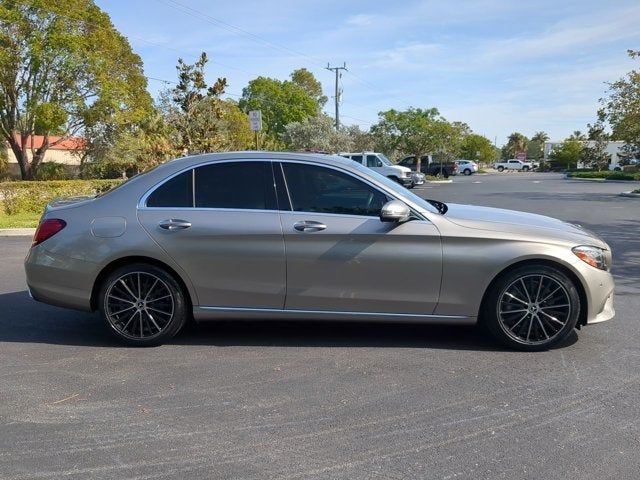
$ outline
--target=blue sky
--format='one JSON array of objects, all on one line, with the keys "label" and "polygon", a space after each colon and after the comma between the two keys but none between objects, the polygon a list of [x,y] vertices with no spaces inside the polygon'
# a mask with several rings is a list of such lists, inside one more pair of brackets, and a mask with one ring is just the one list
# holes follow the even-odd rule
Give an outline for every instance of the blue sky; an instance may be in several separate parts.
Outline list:
[{"label": "blue sky", "polygon": [[[238,98],[248,81],[260,75],[284,79],[296,68],[306,67],[321,81],[328,100],[326,111],[333,116],[333,73],[325,70],[326,64],[347,64],[349,71],[342,76],[341,121],[367,128],[376,121],[379,110],[437,107],[447,119],[467,122],[476,131],[502,144],[511,131],[519,131],[530,137],[537,129],[547,131],[553,139],[561,139],[592,121],[607,85],[637,66],[626,55],[627,48],[640,49],[640,1],[523,1],[511,0],[389,1],[305,0],[213,2],[204,0],[97,0],[97,4],[109,14],[117,28],[128,37],[135,51],[143,58],[146,76],[175,81],[175,66],[178,56],[192,63],[203,49],[210,57],[207,72],[210,83],[219,76],[227,77],[229,97]],[[151,79],[148,86],[154,96],[165,84]]]}]

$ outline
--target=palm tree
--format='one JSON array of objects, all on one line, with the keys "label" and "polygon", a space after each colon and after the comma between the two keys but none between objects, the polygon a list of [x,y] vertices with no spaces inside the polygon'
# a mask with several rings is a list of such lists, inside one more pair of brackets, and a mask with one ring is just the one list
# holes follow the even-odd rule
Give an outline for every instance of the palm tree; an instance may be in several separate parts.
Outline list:
[{"label": "palm tree", "polygon": [[532,136],[531,141],[536,142],[539,146],[539,158],[544,165],[544,146],[546,142],[550,139],[549,135],[543,131],[538,131]]},{"label": "palm tree", "polygon": [[526,151],[528,143],[527,137],[520,133],[515,132],[508,136],[507,150],[514,159],[519,152]]},{"label": "palm tree", "polygon": [[574,140],[583,141],[587,140],[587,137],[579,130],[575,130],[569,137],[570,140]]}]

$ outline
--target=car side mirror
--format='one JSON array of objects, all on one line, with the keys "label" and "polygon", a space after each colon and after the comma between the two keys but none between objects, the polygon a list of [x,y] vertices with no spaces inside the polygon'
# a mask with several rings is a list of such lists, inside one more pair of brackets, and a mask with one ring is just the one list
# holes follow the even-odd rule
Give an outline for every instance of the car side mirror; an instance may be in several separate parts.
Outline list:
[{"label": "car side mirror", "polygon": [[383,205],[380,214],[380,221],[385,222],[394,222],[401,223],[406,221],[409,219],[411,212],[409,207],[403,202],[399,200],[392,200]]}]

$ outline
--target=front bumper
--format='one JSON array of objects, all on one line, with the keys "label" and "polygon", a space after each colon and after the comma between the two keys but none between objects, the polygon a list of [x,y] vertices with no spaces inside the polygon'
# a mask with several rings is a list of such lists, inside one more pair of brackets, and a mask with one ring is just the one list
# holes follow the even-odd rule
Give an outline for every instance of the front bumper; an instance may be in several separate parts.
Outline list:
[{"label": "front bumper", "polygon": [[413,181],[411,177],[410,176],[408,177],[403,177],[399,179],[399,180],[403,186],[408,187],[406,186],[411,186],[413,183]]}]

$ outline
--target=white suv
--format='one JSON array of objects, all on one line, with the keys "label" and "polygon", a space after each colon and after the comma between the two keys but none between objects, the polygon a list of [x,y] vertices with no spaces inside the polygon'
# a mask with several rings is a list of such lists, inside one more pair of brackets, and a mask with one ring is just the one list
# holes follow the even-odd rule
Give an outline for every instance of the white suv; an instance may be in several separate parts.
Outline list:
[{"label": "white suv", "polygon": [[468,160],[456,160],[454,163],[458,165],[458,172],[459,172],[465,175],[470,175],[478,171],[478,165],[476,162]]},{"label": "white suv", "polygon": [[357,153],[340,153],[339,155],[357,162],[409,188],[414,185],[414,181],[411,175],[411,171],[409,168],[393,164],[383,153],[369,152],[359,152]]}]

